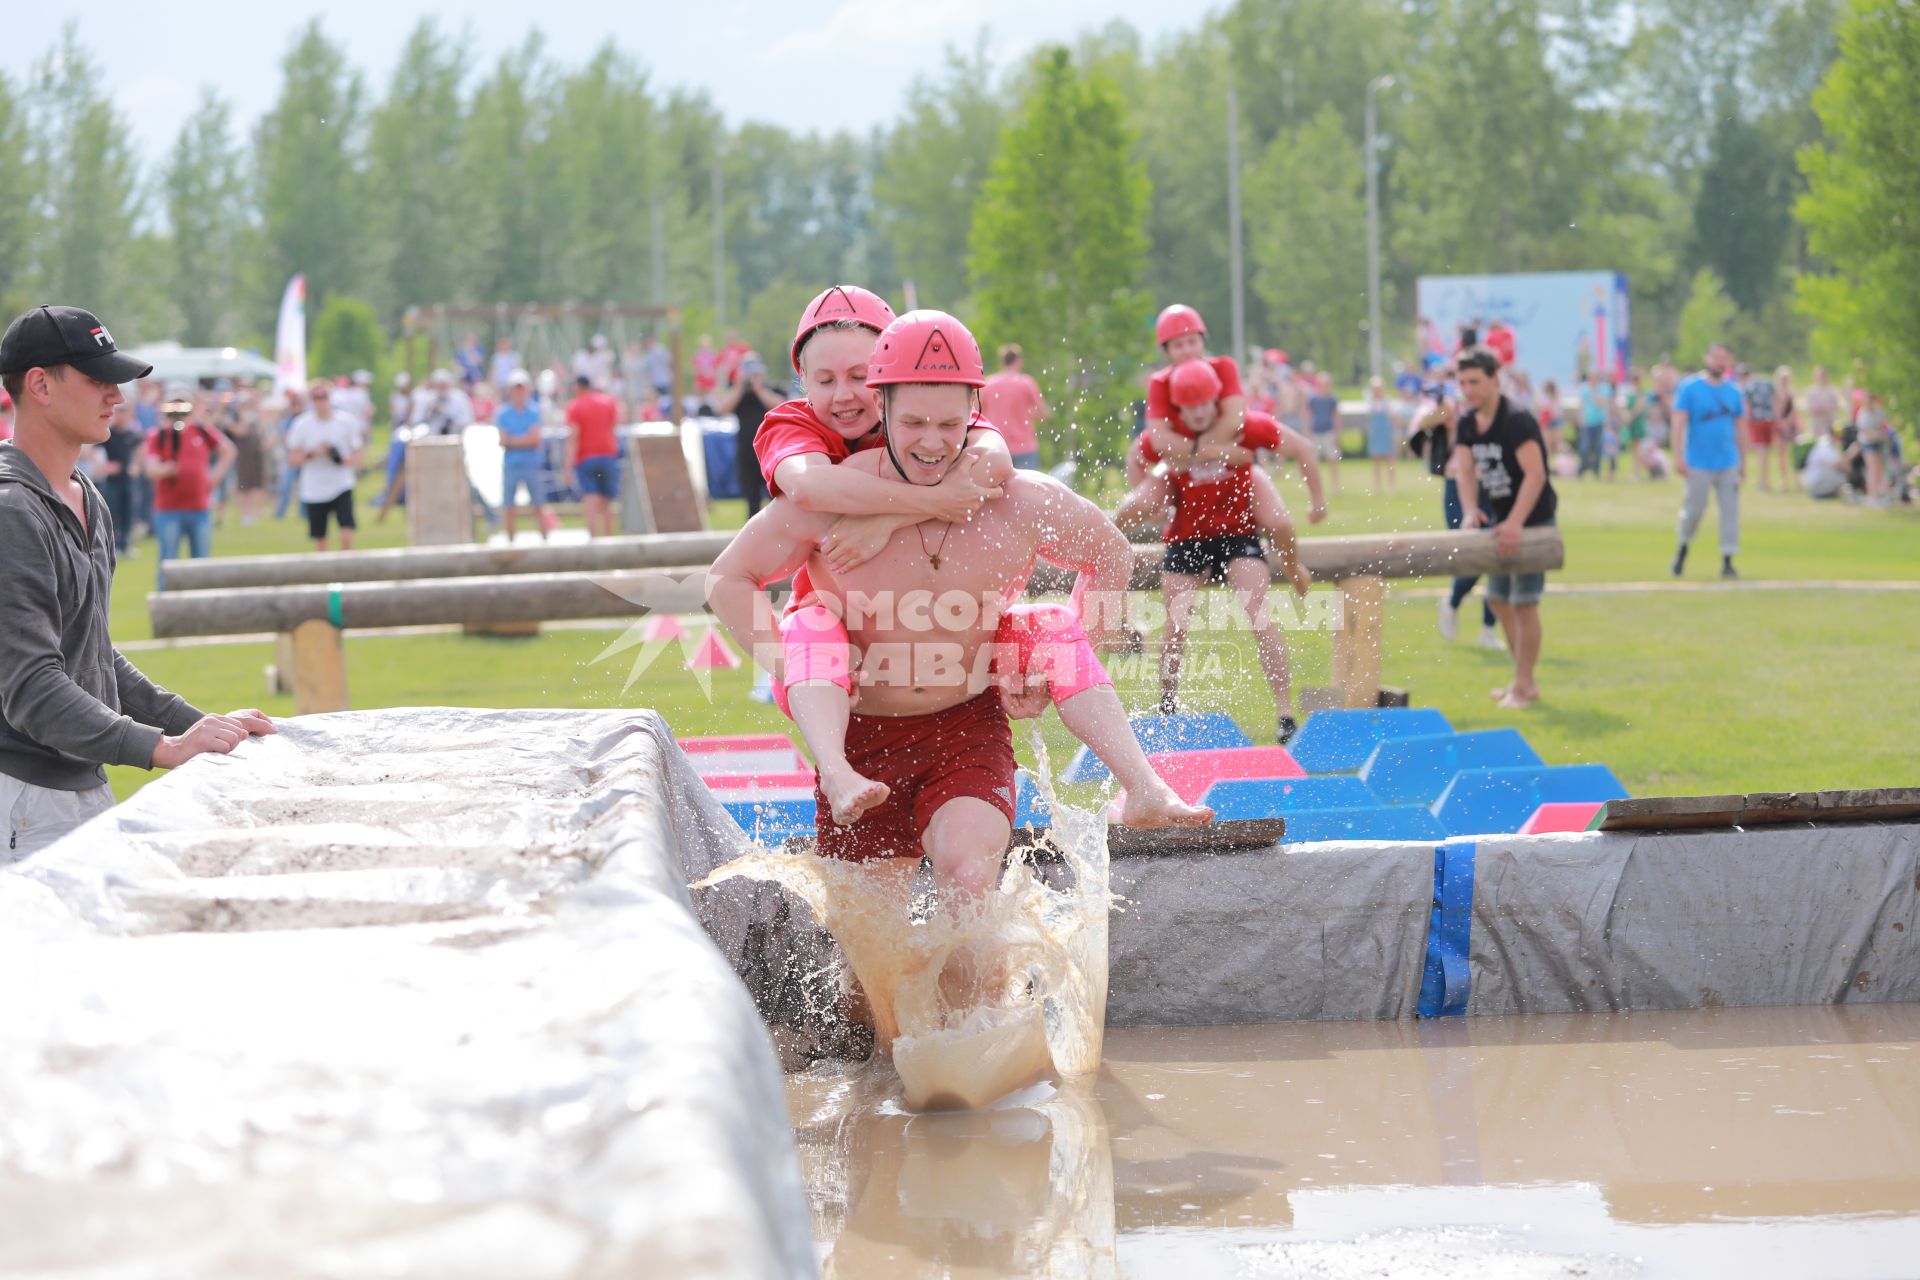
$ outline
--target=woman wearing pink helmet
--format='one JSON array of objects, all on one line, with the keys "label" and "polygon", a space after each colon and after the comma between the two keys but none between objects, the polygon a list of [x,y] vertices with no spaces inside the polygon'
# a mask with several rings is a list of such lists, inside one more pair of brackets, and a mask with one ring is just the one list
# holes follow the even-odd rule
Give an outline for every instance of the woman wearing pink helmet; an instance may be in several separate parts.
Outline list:
[{"label": "woman wearing pink helmet", "polygon": [[[1205,324],[1195,309],[1177,303],[1161,312],[1155,333],[1171,363],[1153,374],[1148,385],[1147,427],[1129,452],[1127,463],[1130,492],[1114,514],[1122,529],[1167,519],[1177,494],[1169,475],[1195,468],[1243,467],[1256,461],[1254,454],[1239,443],[1247,417],[1247,401],[1234,360],[1229,356],[1206,357]],[[1262,467],[1252,467],[1252,517],[1257,528],[1274,540],[1276,556],[1297,593],[1304,596],[1311,582],[1297,555],[1297,536],[1285,502]],[[1216,422],[1201,436],[1188,427],[1172,401],[1171,386],[1175,373],[1189,362],[1202,362],[1212,370],[1220,385]],[[1312,473],[1310,523],[1325,519],[1326,510],[1316,471]]]},{"label": "woman wearing pink helmet", "polygon": [[[1014,473],[1011,458],[998,432],[981,420],[972,424],[968,449],[981,465],[958,469],[939,486],[907,488],[835,465],[858,451],[880,445],[877,399],[865,386],[876,339],[895,317],[885,300],[860,286],[842,284],[823,289],[803,310],[790,351],[793,369],[802,379],[804,396],[768,411],[752,444],[771,497],[786,497],[805,510],[841,514],[821,547],[831,566],[844,570],[870,559],[898,528],[927,519],[964,520],[1001,492],[999,487]],[[782,623],[782,659],[774,680],[775,703],[793,719],[811,754],[836,822],[851,823],[886,798],[886,787],[857,775],[846,765],[844,745],[851,703],[849,642],[842,618],[816,601],[805,567],[795,576],[791,601]]]}]

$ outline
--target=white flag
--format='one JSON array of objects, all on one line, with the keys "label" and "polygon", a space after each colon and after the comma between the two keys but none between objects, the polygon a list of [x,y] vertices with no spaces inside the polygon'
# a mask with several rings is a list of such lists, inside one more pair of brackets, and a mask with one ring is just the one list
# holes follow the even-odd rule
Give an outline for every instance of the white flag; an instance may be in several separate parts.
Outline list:
[{"label": "white flag", "polygon": [[283,396],[289,390],[305,391],[307,383],[307,372],[304,275],[296,275],[289,282],[283,295],[277,326],[275,392]]}]

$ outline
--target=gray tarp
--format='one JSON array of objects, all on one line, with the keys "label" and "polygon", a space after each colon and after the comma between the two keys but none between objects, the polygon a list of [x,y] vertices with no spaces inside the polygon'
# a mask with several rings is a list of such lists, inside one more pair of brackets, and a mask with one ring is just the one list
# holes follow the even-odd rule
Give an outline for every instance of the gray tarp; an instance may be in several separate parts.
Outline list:
[{"label": "gray tarp", "polygon": [[410,710],[306,717],[228,757],[203,757],[0,878],[0,1222],[0,1274],[105,1276],[806,1276],[817,1267],[777,1063],[755,1009],[694,918],[674,832],[686,817],[690,770],[654,713]]},{"label": "gray tarp", "polygon": [[1495,1014],[1920,1000],[1920,825],[1853,824],[1643,835],[1605,833],[1481,839],[1476,848],[1469,1013]]}]

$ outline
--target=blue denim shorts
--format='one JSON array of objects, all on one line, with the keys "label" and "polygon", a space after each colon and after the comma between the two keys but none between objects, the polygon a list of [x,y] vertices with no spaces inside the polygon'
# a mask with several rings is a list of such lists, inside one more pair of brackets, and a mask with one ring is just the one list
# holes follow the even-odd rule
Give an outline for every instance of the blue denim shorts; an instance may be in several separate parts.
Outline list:
[{"label": "blue denim shorts", "polygon": [[576,484],[582,495],[596,495],[611,499],[619,497],[621,477],[621,459],[616,456],[603,456],[578,460],[575,469]]},{"label": "blue denim shorts", "polygon": [[1488,600],[1519,606],[1538,604],[1544,595],[1545,572],[1491,575],[1486,578],[1485,594]]},{"label": "blue denim shorts", "polygon": [[544,460],[538,449],[507,450],[503,455],[503,474],[502,495],[504,505],[514,505],[517,492],[524,487],[529,505],[540,506],[548,502],[544,474]]}]

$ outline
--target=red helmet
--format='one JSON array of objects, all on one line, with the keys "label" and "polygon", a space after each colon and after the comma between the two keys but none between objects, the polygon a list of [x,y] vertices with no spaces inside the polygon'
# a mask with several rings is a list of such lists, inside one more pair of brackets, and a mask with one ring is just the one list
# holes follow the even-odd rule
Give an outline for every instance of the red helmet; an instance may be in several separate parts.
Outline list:
[{"label": "red helmet", "polygon": [[1186,408],[1218,400],[1223,389],[1223,383],[1208,361],[1195,359],[1183,362],[1172,370],[1169,382],[1169,397],[1176,408]]},{"label": "red helmet", "polygon": [[894,321],[894,312],[886,301],[878,295],[857,285],[844,284],[829,287],[814,298],[803,311],[790,352],[793,369],[798,374],[800,351],[806,339],[819,327],[838,321],[852,320],[879,333]]},{"label": "red helmet", "polygon": [[1193,308],[1180,303],[1166,307],[1160,314],[1156,322],[1156,342],[1163,345],[1175,338],[1196,333],[1204,336],[1208,332],[1200,314]]},{"label": "red helmet", "polygon": [[902,314],[882,331],[871,360],[866,383],[867,387],[921,383],[952,383],[978,388],[985,386],[984,362],[977,342],[964,324],[946,312],[923,309]]}]

